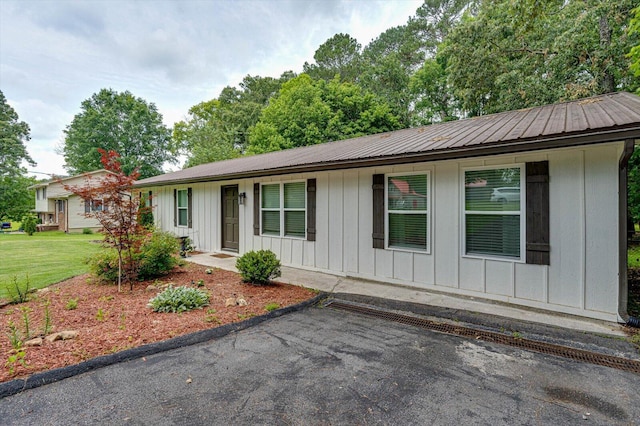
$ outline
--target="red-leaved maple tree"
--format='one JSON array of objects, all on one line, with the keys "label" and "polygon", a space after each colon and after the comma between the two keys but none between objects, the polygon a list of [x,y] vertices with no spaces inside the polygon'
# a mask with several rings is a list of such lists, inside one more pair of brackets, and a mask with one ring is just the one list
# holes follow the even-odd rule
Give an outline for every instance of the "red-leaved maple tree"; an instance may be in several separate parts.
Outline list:
[{"label": "red-leaved maple tree", "polygon": [[102,149],[98,149],[101,155],[101,162],[104,169],[108,171],[106,175],[98,177],[86,174],[84,185],[63,185],[65,189],[77,195],[84,200],[86,206],[84,215],[96,219],[101,226],[100,232],[104,235],[104,245],[113,248],[117,251],[119,264],[118,283],[118,291],[121,291],[121,285],[123,281],[128,282],[132,291],[138,268],[137,259],[144,235],[149,231],[138,224],[137,217],[140,201],[132,192],[133,184],[140,175],[135,169],[129,176],[122,171],[118,153],[114,151],[106,151]]}]

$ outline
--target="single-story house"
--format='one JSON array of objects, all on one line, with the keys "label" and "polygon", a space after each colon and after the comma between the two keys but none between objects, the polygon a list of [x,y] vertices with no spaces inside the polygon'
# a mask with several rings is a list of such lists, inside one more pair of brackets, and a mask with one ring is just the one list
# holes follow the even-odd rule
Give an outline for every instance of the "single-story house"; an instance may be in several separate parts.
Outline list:
[{"label": "single-story house", "polygon": [[283,265],[479,298],[608,321],[626,321],[627,284],[626,277],[626,181],[628,160],[640,136],[640,97],[627,93],[615,93],[569,102],[501,113],[200,165],[136,182],[136,188],[151,195],[156,223],[160,228],[191,239],[199,251],[243,254],[249,250],[270,249],[276,253]]},{"label": "single-story house", "polygon": [[104,170],[99,170],[79,175],[54,179],[36,184],[28,188],[35,191],[35,212],[40,222],[38,226],[38,230],[61,230],[67,232],[81,232],[86,228],[96,232],[102,227],[95,218],[85,216],[85,214],[103,208],[101,200],[85,200],[65,189],[64,185],[71,186],[84,186],[93,182],[97,183],[110,171]]}]

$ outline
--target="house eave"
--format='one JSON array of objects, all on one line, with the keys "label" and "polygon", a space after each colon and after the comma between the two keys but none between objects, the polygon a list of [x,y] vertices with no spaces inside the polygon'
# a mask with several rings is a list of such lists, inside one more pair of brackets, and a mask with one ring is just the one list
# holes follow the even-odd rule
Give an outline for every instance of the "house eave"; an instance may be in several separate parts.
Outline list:
[{"label": "house eave", "polygon": [[486,144],[449,149],[420,152],[389,156],[385,156],[295,165],[270,169],[213,175],[146,183],[134,183],[135,188],[157,187],[172,185],[180,185],[205,182],[223,181],[279,175],[325,171],[413,163],[461,159],[494,155],[515,154],[523,152],[572,147],[621,141],[632,139],[640,140],[640,125],[632,127],[591,132],[587,134],[583,132],[572,135],[563,134],[552,137],[513,140],[509,142],[501,142],[493,144]]}]

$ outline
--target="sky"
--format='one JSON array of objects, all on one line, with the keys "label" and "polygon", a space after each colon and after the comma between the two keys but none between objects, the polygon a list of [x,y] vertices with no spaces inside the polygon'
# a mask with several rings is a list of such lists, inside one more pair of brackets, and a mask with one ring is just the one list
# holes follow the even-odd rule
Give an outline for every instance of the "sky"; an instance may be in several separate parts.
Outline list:
[{"label": "sky", "polygon": [[43,174],[65,174],[63,157],[57,153],[64,142],[64,130],[80,111],[81,102],[104,88],[125,91],[156,105],[167,127],[172,128],[175,122],[185,119],[189,108],[198,103],[215,98],[225,86],[237,86],[246,75],[279,77],[286,70],[301,72],[304,62],[313,63],[313,55],[320,45],[337,33],[347,33],[364,46],[388,29],[405,23],[421,4],[421,0],[119,0],[0,0],[0,89],[21,119],[30,125],[32,139],[26,143],[28,152],[38,165],[28,168],[35,177],[44,178]]}]

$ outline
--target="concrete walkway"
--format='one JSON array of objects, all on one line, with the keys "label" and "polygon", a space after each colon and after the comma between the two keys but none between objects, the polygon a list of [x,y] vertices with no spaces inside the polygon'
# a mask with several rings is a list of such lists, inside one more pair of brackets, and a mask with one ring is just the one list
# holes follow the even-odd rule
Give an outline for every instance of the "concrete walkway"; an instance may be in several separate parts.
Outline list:
[{"label": "concrete walkway", "polygon": [[[515,307],[489,301],[463,297],[459,297],[386,283],[356,279],[319,272],[287,267],[281,267],[282,275],[278,281],[290,284],[300,285],[329,293],[343,293],[375,297],[457,310],[469,311],[477,313],[509,318],[582,332],[622,337],[626,336],[621,325],[609,322],[579,318],[574,316],[550,313]],[[185,260],[202,265],[238,272],[235,266],[236,257],[212,253],[204,253],[190,256]]]}]

